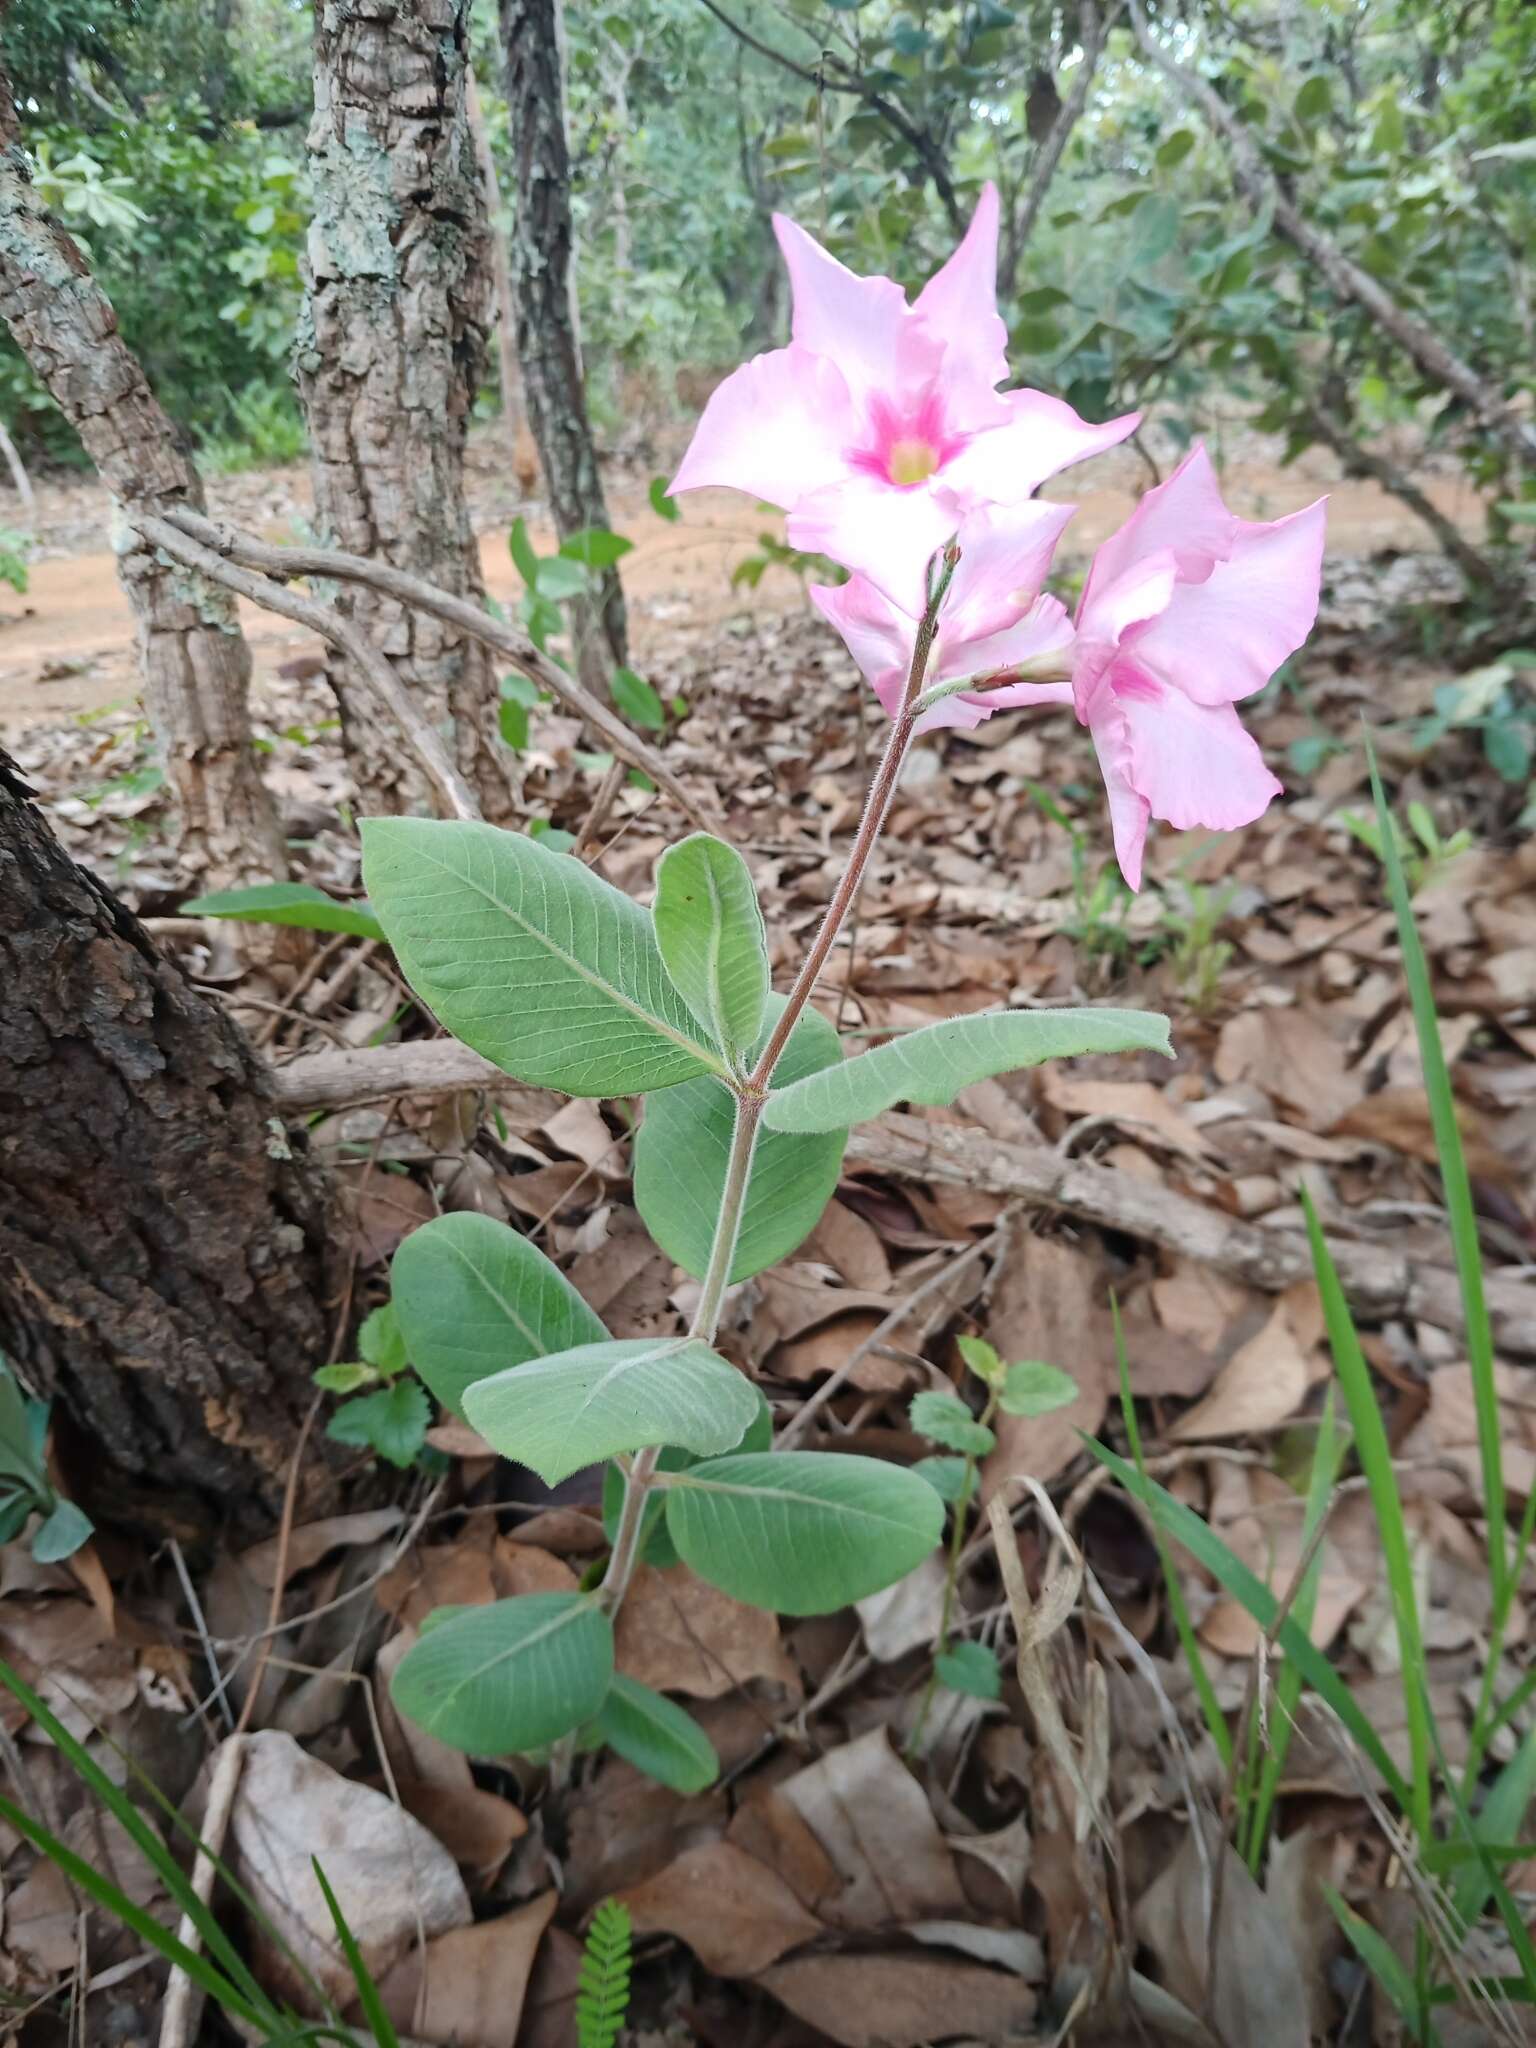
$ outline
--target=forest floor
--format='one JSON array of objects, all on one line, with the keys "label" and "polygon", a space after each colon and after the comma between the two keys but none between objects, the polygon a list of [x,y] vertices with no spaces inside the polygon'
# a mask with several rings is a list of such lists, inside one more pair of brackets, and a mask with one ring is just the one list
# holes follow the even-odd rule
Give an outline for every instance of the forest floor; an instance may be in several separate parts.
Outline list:
[{"label": "forest floor", "polygon": [[[1071,1372],[1078,1399],[1041,1422],[1002,1421],[983,1488],[1015,1487],[1021,1563],[1037,1598],[1070,1581],[1072,1622],[1033,1654],[1064,1719],[1053,1731],[1026,1669],[992,1700],[945,1690],[918,1727],[944,1589],[939,1562],[850,1614],[779,1624],[672,1570],[643,1569],[620,1627],[620,1668],[685,1698],[722,1756],[721,1784],[685,1798],[608,1758],[552,1793],[532,1767],[471,1766],[394,1717],[385,1684],[408,1631],[435,1605],[573,1585],[603,1541],[590,1485],[541,1496],[454,1422],[431,1433],[447,1464],[382,1489],[359,1456],[349,1514],[299,1512],[278,1586],[284,1630],[264,1668],[255,1654],[280,1566],[272,1542],[195,1558],[195,1611],[167,1559],[109,1539],[69,1569],[0,1549],[0,1648],[182,1794],[221,1732],[206,1661],[257,1730],[226,1837],[241,1876],[326,1975],[336,1964],[306,1861],[322,1833],[397,2016],[418,2037],[498,2048],[569,2048],[575,1964],[591,1907],[623,1895],[638,1934],[637,2024],[717,2048],[907,2048],[939,2038],[1056,2040],[1085,1984],[1104,1996],[1102,2043],[1195,2040],[1207,1985],[1208,1831],[1234,1789],[1199,1714],[1148,1529],[1081,1451],[1079,1429],[1121,1445],[1109,1293],[1116,1294],[1152,1468],[1283,1598],[1303,1553],[1299,1484],[1331,1367],[1296,1198],[1311,1193],[1356,1297],[1406,1501],[1440,1735],[1455,1766],[1484,1663],[1488,1607],[1471,1386],[1419,1057],[1378,864],[1345,820],[1369,808],[1359,719],[1370,716],[1399,805],[1417,798],[1460,852],[1417,861],[1414,880],[1467,1142],[1499,1343],[1506,1472],[1518,1505],[1536,1481],[1536,850],[1470,732],[1420,752],[1412,725],[1471,661],[1445,657],[1444,568],[1378,494],[1237,452],[1224,481],[1236,509],[1268,517],[1334,490],[1323,615],[1313,642],[1251,720],[1287,791],[1256,827],[1221,838],[1155,833],[1141,897],[1115,892],[1093,755],[1070,717],[1007,719],[920,742],[826,1004],[869,1034],[1013,1001],[1105,1000],[1169,1012],[1177,1061],[1089,1059],[972,1088],[954,1109],[888,1116],[854,1135],[837,1198],[797,1254],[734,1294],[722,1341],[802,1442],[920,1457],[909,1397],[961,1382],[957,1331]],[[753,863],[782,973],[820,914],[877,727],[847,660],[781,570],[734,592],[727,573],[768,523],[737,500],[689,500],[672,526],[621,476],[614,492],[640,667],[689,708],[659,742]],[[135,712],[125,619],[89,489],[47,485],[30,595],[0,602],[0,732],[70,843],[149,914],[201,984],[221,991],[279,1061],[399,1028],[400,985],[369,943],[343,939],[313,986],[239,956],[225,931],[175,923],[181,891]],[[493,1124],[411,1101],[330,1115],[311,1134],[352,1190],[356,1306],[383,1301],[393,1247],[442,1207],[476,1207],[536,1234],[618,1336],[679,1328],[692,1285],[643,1235],[630,1196],[626,1116],[507,1083]],[[1403,1952],[1413,1917],[1374,1781],[1322,1714],[1299,1713],[1279,1793],[1280,1828],[1261,1889],[1233,1867],[1218,1942],[1225,2040],[1390,2042],[1318,1888],[1333,1883]],[[358,879],[346,781],[307,641],[253,616],[262,738],[309,879],[345,893]],[[1329,1520],[1313,1632],[1396,1759],[1408,1743],[1378,1523],[1363,1492],[1344,1488]],[[136,1948],[9,1839],[0,1977],[21,2003],[131,1960]],[[1267,1646],[1249,1613],[1181,1555],[1187,1609],[1221,1706],[1238,1716]],[[596,787],[571,721],[539,713],[523,768],[529,812],[574,829]],[[677,819],[630,789],[608,821],[602,871],[640,895]],[[308,502],[299,473],[217,480],[213,508],[281,537]],[[968,1639],[1007,1646],[1008,1599],[985,1539],[967,1548],[958,1609]],[[491,589],[515,596],[497,460],[477,445],[474,492]],[[1068,553],[1114,527],[1144,478],[1125,456],[1090,475]],[[125,1975],[81,2034],[130,2041],[157,2025],[155,1977]],[[385,1783],[415,1818],[407,1858],[346,1865]],[[93,1824],[55,1753],[26,1745],[39,1796],[88,1844]],[[1504,1653],[1511,1687],[1531,1661],[1530,1603],[1518,1601]],[[154,1876],[100,1836],[151,1906]],[[1507,1868],[1515,1896],[1536,1894],[1536,1861]],[[1505,1760],[1529,1725],[1518,1713],[1495,1750]]]}]

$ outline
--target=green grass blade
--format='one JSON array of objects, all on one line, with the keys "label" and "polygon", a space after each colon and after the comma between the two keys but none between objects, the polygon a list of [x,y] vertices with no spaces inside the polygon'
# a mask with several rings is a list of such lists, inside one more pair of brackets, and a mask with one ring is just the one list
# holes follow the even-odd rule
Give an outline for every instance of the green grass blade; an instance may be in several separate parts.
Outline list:
[{"label": "green grass blade", "polygon": [[1106,1446],[1089,1437],[1082,1438],[1085,1450],[1114,1473],[1124,1489],[1148,1508],[1154,1520],[1230,1593],[1266,1631],[1273,1629],[1282,1652],[1296,1661],[1306,1682],[1339,1719],[1380,1774],[1391,1796],[1407,1810],[1410,1803],[1410,1788],[1372,1724],[1329,1661],[1290,1615],[1278,1622],[1280,1601],[1197,1514]]},{"label": "green grass blade", "polygon": [[25,1708],[37,1727],[51,1740],[82,1781],[110,1811],[157,1872],[178,1909],[191,1920],[208,1952],[215,1956],[253,2008],[272,2010],[269,2000],[210,1907],[199,1898],[187,1876],[156,1830],[147,1822],[127,1793],[110,1779],[82,1745],[15,1670],[0,1659],[0,1682]]},{"label": "green grass blade", "polygon": [[1469,1925],[1482,1911],[1493,1891],[1496,1873],[1489,1845],[1513,1840],[1521,1830],[1536,1790],[1536,1729],[1532,1729],[1495,1780],[1475,1817],[1469,1819],[1469,1844],[1482,1852],[1471,1865],[1461,1870],[1452,1885],[1452,1899],[1463,1921]]},{"label": "green grass blade", "polygon": [[1439,1030],[1430,973],[1414,916],[1373,747],[1368,733],[1366,746],[1390,898],[1396,918],[1439,1162],[1462,1297],[1466,1339],[1473,1384],[1484,1503],[1488,1528],[1488,1567],[1496,1617],[1506,1617],[1514,1588],[1507,1551],[1506,1502],[1497,1393],[1494,1380],[1494,1345],[1484,1290],[1481,1247],[1450,1075]]},{"label": "green grass blade", "polygon": [[[1153,1534],[1174,1625],[1209,1730],[1225,1770],[1231,1770],[1234,1752],[1232,1735],[1218,1700],[1188,1610],[1182,1584],[1159,1522],[1153,1517]],[[1131,1454],[1139,1477],[1147,1479],[1142,1443],[1130,1387],[1129,1364],[1118,1300],[1112,1293],[1111,1304],[1119,1376],[1121,1409]]]},{"label": "green grass blade", "polygon": [[[1255,1877],[1260,1875],[1270,1822],[1282,1779],[1303,1682],[1302,1673],[1293,1660],[1284,1660],[1276,1683],[1271,1743],[1261,1768],[1250,1817],[1246,1860]],[[1330,1388],[1322,1412],[1310,1470],[1302,1531],[1303,1554],[1312,1542],[1325,1516],[1337,1477],[1342,1448],[1337,1430],[1333,1392]],[[1291,1610],[1298,1627],[1310,1635],[1322,1570],[1323,1554],[1320,1545],[1297,1591]]]},{"label": "green grass blade", "polygon": [[265,2038],[271,2023],[281,2018],[264,1997],[255,2005],[199,1951],[195,1951],[11,1800],[0,1797],[0,1817],[52,1862],[72,1884],[172,1964],[181,1968],[187,1977],[231,2015],[260,2030]]},{"label": "green grass blade", "polygon": [[1312,1202],[1304,1189],[1302,1200],[1331,1352],[1350,1418],[1356,1450],[1376,1517],[1398,1640],[1411,1767],[1413,1802],[1410,1808],[1418,1840],[1425,1844],[1433,1838],[1433,1735],[1429,1720],[1426,1662],[1410,1548],[1391,1450],[1372,1377]]},{"label": "green grass blade", "polygon": [[312,1857],[312,1867],[332,1918],[338,1940],[357,1986],[362,2012],[379,2048],[399,2048],[398,2035],[384,2006],[381,1995],[317,1857]]},{"label": "green grass blade", "polygon": [[1409,1972],[1386,1940],[1367,1922],[1353,1911],[1332,1887],[1322,1887],[1339,1926],[1376,1983],[1382,1988],[1400,2017],[1410,2037],[1424,2048],[1442,2048],[1442,2037],[1422,2007],[1418,1991]]}]

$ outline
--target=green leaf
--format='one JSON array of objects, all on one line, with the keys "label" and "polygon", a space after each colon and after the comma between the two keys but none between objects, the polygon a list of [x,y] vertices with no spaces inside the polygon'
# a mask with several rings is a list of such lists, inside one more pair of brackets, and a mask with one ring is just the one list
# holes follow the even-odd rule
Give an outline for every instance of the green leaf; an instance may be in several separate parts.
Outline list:
[{"label": "green leaf", "polygon": [[1005,1414],[1022,1417],[1039,1417],[1071,1404],[1078,1397],[1078,1384],[1072,1376],[1054,1365],[1037,1361],[1013,1363],[1007,1367],[998,1404]]},{"label": "green leaf", "polygon": [[1149,265],[1158,261],[1171,250],[1178,237],[1180,214],[1178,204],[1168,195],[1155,192],[1144,197],[1136,211],[1134,225],[1135,258],[1139,265]]},{"label": "green leaf", "polygon": [[838,1066],[771,1092],[763,1119],[772,1130],[814,1132],[843,1129],[873,1117],[901,1100],[940,1106],[952,1102],[962,1088],[985,1078],[1050,1059],[1091,1053],[1151,1050],[1172,1058],[1169,1020],[1156,1014],[1106,1009],[991,1012],[948,1019],[906,1034]]},{"label": "green leaf", "polygon": [[765,925],[749,869],[741,855],[725,842],[701,831],[665,851],[658,864],[653,919],[657,941],[667,973],[698,1023],[708,1032],[730,1066],[743,1072],[762,1034],[771,979]]},{"label": "green leaf", "polygon": [[509,533],[509,550],[515,567],[530,591],[534,589],[537,581],[539,565],[539,559],[532,545],[525,519],[518,515],[514,520]]},{"label": "green leaf", "polygon": [[531,1468],[551,1487],[578,1470],[618,1454],[650,1446],[676,1445],[706,1456],[736,1447],[760,1410],[760,1397],[750,1381],[699,1339],[670,1336],[663,1338],[607,1340],[558,1353],[481,1380],[464,1393],[465,1417],[501,1454]]},{"label": "green leaf", "polygon": [[986,1340],[963,1334],[955,1339],[963,1360],[969,1371],[989,1386],[1001,1385],[1005,1369],[994,1347]]},{"label": "green leaf", "polygon": [[978,1421],[964,1402],[954,1396],[926,1389],[915,1395],[910,1404],[910,1420],[914,1430],[949,1450],[971,1457],[984,1457],[995,1448],[996,1439],[992,1430]]},{"label": "green leaf", "polygon": [[361,1358],[386,1377],[393,1378],[406,1368],[409,1362],[395,1304],[388,1302],[375,1309],[365,1318],[358,1331],[358,1347]]},{"label": "green leaf", "polygon": [[398,1665],[390,1691],[399,1711],[436,1738],[473,1755],[495,1756],[530,1752],[556,1741],[599,1713],[613,1676],[613,1638],[610,1623],[592,1596],[576,1593],[532,1594],[458,1610],[423,1634]]},{"label": "green leaf", "polygon": [[648,500],[653,510],[661,517],[669,522],[676,522],[681,518],[680,509],[675,499],[667,494],[664,477],[658,476],[652,479],[648,488]]},{"label": "green leaf", "polygon": [[532,1359],[607,1339],[606,1327],[558,1269],[519,1232],[492,1218],[469,1211],[436,1218],[411,1233],[396,1250],[391,1271],[392,1296],[410,1360],[437,1399],[462,1416],[465,1391],[476,1382]]},{"label": "green leaf", "polygon": [[919,1460],[909,1469],[932,1487],[946,1504],[955,1505],[968,1498],[973,1488],[973,1468],[965,1457],[947,1455],[932,1455]]},{"label": "green leaf", "polygon": [[634,543],[626,538],[606,529],[589,527],[575,533],[562,542],[559,551],[561,556],[590,568],[601,570],[612,567],[633,549]]},{"label": "green leaf", "polygon": [[346,1362],[327,1365],[317,1369],[312,1376],[314,1384],[323,1391],[339,1395],[350,1395],[375,1384],[380,1377],[374,1368],[362,1362]]},{"label": "green leaf", "polygon": [[1177,129],[1158,147],[1155,160],[1159,170],[1168,170],[1181,163],[1195,146],[1196,137],[1190,129]]},{"label": "green leaf", "polygon": [[617,1674],[593,1728],[627,1763],[682,1795],[702,1792],[719,1774],[719,1759],[709,1739],[689,1714],[666,1697],[622,1674]]},{"label": "green leaf", "polygon": [[327,1436],[337,1442],[369,1448],[401,1470],[410,1465],[422,1449],[431,1419],[431,1407],[426,1392],[414,1378],[405,1377],[385,1389],[348,1400],[333,1413],[327,1425]]},{"label": "green leaf", "polygon": [[[661,1489],[651,1490],[642,1513],[641,1555],[644,1561],[663,1571],[680,1562],[664,1518],[664,1498]],[[616,1541],[625,1492],[624,1474],[617,1464],[611,1463],[605,1468],[602,1501],[604,1530],[610,1544]],[[759,1410],[733,1451],[768,1451],[772,1447],[773,1429],[771,1410],[759,1391]],[[687,1470],[699,1460],[690,1452],[675,1446],[662,1449],[657,1469],[664,1473]]]},{"label": "green leaf", "polygon": [[585,594],[591,589],[591,579],[586,569],[578,562],[558,555],[539,559],[533,586],[538,598],[557,604]]},{"label": "green leaf", "polygon": [[1303,83],[1295,98],[1294,111],[1297,121],[1305,126],[1325,118],[1331,110],[1332,94],[1329,78],[1322,74],[1314,74]]},{"label": "green leaf", "polygon": [[349,934],[380,941],[385,936],[381,923],[365,904],[339,901],[318,888],[307,884],[280,882],[208,894],[183,903],[180,914],[189,917],[205,916]]},{"label": "green leaf", "polygon": [[647,912],[580,863],[566,860],[532,838],[483,824],[398,817],[363,820],[361,830],[369,889],[407,980],[449,1031],[519,1080],[581,1096],[607,1096],[663,1087],[722,1066],[666,977]]},{"label": "green leaf", "polygon": [[[722,1194],[735,1117],[735,1099],[722,1083],[707,1077],[647,1096],[644,1119],[634,1141],[632,1165],[635,1202],[648,1231],[667,1254],[697,1278],[705,1273]],[[732,1283],[749,1278],[791,1253],[816,1225],[837,1184],[847,1133],[840,1130],[812,1134],[760,1132],[752,1164],[746,1204],[730,1273]],[[834,1027],[809,1007],[798,1020],[777,1070],[792,1080],[831,1067],[841,1056]],[[782,1012],[783,998],[769,1000],[769,1023]]]},{"label": "green leaf", "polygon": [[1001,1671],[996,1653],[989,1647],[978,1642],[963,1641],[955,1644],[935,1659],[935,1671],[941,1683],[954,1691],[985,1700],[995,1700],[1001,1697]]},{"label": "green leaf", "polygon": [[59,1498],[33,1535],[31,1546],[34,1559],[40,1564],[60,1563],[75,1553],[94,1534],[94,1523],[74,1502]]},{"label": "green leaf", "polygon": [[681,1557],[697,1574],[738,1600],[787,1615],[832,1612],[897,1581],[929,1555],[943,1532],[944,1506],[933,1486],[907,1470],[872,1459],[832,1453],[748,1453],[714,1459],[667,1481],[667,1523]]},{"label": "green leaf", "polygon": [[610,692],[616,708],[632,723],[657,732],[665,728],[666,710],[660,697],[652,685],[635,671],[627,667],[618,667],[610,679]]},{"label": "green leaf", "polygon": [[629,2009],[633,1925],[627,1907],[617,1899],[606,1899],[595,1910],[579,1964],[574,2014],[577,2048],[615,2048]]}]

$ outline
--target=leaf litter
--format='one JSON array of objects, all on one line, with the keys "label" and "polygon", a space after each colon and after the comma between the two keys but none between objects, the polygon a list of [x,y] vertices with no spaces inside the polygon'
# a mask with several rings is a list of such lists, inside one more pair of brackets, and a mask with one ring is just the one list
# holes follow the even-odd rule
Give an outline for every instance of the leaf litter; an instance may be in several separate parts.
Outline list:
[{"label": "leaf litter", "polygon": [[[431,1608],[575,1586],[604,1542],[591,1474],[550,1491],[493,1459],[462,1422],[435,1423],[433,1469],[399,1476],[353,1459],[344,1511],[291,1528],[268,1659],[257,1660],[278,1570],[277,1541],[193,1560],[194,1607],[171,1560],[112,1540],[76,1569],[35,1566],[22,1541],[0,1549],[0,1651],[84,1740],[133,1760],[187,1810],[255,1684],[226,1854],[304,1965],[343,1993],[333,1933],[307,1862],[319,1853],[403,2033],[498,2048],[565,2043],[584,1919],[602,1898],[623,1897],[636,1928],[636,2022],[665,2038],[772,2047],[1072,2039],[1091,2008],[1104,2042],[1332,2040],[1363,1993],[1323,1884],[1401,1945],[1405,1895],[1360,1766],[1313,1703],[1302,1703],[1277,1793],[1282,1821],[1259,1877],[1221,1843],[1226,1785],[1175,1637],[1159,1555],[1138,1512],[1086,1464],[1079,1431],[1122,1442],[1110,1294],[1117,1300],[1148,1465],[1283,1600],[1303,1563],[1306,1463],[1328,1361],[1311,1281],[1257,1285],[1220,1247],[1241,1226],[1294,1243],[1305,1189],[1334,1241],[1426,1270],[1449,1268],[1446,1224],[1394,932],[1374,862],[1342,822],[1366,784],[1354,723],[1366,688],[1354,564],[1306,660],[1306,701],[1276,692],[1255,721],[1270,758],[1323,731],[1333,743],[1258,825],[1224,839],[1156,841],[1142,898],[1093,909],[1074,894],[1072,845],[1031,794],[1045,776],[1100,860],[1092,760],[1074,726],[1009,720],[924,741],[863,894],[856,941],[828,965],[823,1007],[868,1036],[1001,1005],[1107,1000],[1169,1012],[1178,1061],[1091,1058],[1030,1071],[871,1126],[816,1231],[779,1269],[734,1292],[721,1344],[808,1445],[926,1455],[907,1418],[914,1392],[964,1390],[957,1333],[1071,1373],[1076,1400],[1039,1419],[1000,1415],[982,1486],[1009,1510],[1029,1615],[1072,1595],[1015,1674],[1009,1592],[982,1523],[962,1556],[957,1628],[1001,1657],[997,1700],[946,1693],[908,1757],[941,1599],[932,1570],[849,1614],[785,1623],[733,1603],[679,1566],[642,1569],[619,1627],[619,1668],[687,1702],[722,1758],[720,1784],[685,1798],[613,1758],[579,1759],[563,1784],[525,1760],[469,1761],[398,1718],[387,1676]],[[391,1250],[428,1216],[470,1207],[535,1236],[618,1336],[681,1330],[697,1289],[643,1234],[629,1197],[630,1104],[571,1102],[508,1082],[482,1095],[328,1113],[312,1138],[354,1190],[357,1310],[384,1300]],[[638,619],[644,661],[688,701],[667,758],[702,793],[734,762],[725,829],[753,866],[782,976],[822,911],[874,718],[826,631],[774,597],[737,614],[683,586]],[[1445,673],[1427,659],[1393,659],[1381,746],[1399,788],[1478,842],[1419,891],[1487,1260],[1495,1285],[1528,1288],[1536,1226],[1536,855],[1513,837],[1506,793],[1468,751],[1419,757],[1401,734]],[[184,892],[133,712],[29,731],[11,744],[65,836],[281,1061],[426,1027],[368,941],[343,941],[345,972],[298,987],[304,960],[244,956],[220,927],[176,918]],[[1463,1750],[1487,1623],[1471,1376],[1455,1318],[1419,1301],[1361,1317],[1398,1464],[1425,1619],[1431,1695],[1453,1754]],[[1408,1754],[1378,1533],[1362,1491],[1342,1488],[1324,1533],[1309,1625],[1397,1759]],[[305,879],[345,896],[359,886],[347,780],[312,663],[260,677],[262,736]],[[15,1836],[4,1836],[0,1987],[23,2003],[132,1959],[133,1944]],[[1201,1211],[1198,1245],[1142,1221],[1024,1200],[987,1172],[924,1171],[926,1146],[1018,1147]],[[3,1716],[26,1795],[151,1911],[168,1905],[53,1748],[8,1701]],[[1234,1720],[1271,1652],[1247,1611],[1176,1550],[1187,1610],[1218,1700]],[[522,765],[529,814],[576,831],[600,780],[569,720],[542,713]],[[1518,1504],[1536,1483],[1536,1302],[1498,1369],[1507,1476]],[[674,821],[632,788],[608,816],[601,871],[643,898]],[[260,1926],[241,1935],[259,1972],[303,1998],[291,1965]],[[1503,1651],[1512,1685],[1527,1667],[1530,1619],[1518,1600]],[[159,1980],[142,1967],[111,1995],[150,2016]],[[1513,1756],[1529,1724],[1517,1714],[1493,1754]],[[1508,1871],[1529,1908],[1536,1865]]]}]

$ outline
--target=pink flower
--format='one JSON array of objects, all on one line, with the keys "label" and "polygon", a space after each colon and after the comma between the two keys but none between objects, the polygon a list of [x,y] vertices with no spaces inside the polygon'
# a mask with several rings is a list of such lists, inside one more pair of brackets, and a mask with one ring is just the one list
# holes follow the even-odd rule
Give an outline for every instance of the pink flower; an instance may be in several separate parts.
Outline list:
[{"label": "pink flower", "polygon": [[[1036,500],[1011,508],[981,508],[966,515],[958,529],[959,561],[943,603],[924,679],[924,690],[972,678],[978,687],[945,695],[921,715],[916,731],[943,726],[974,727],[1002,708],[1073,701],[1068,655],[1074,634],[1064,605],[1041,591],[1058,538],[1075,508]],[[903,704],[919,621],[866,575],[856,575],[843,587],[812,587],[810,597],[841,636],[887,712],[894,717]],[[1034,667],[1051,673],[1057,680],[1035,683],[1017,672]]]},{"label": "pink flower", "polygon": [[1074,644],[1074,694],[1078,718],[1091,732],[1108,793],[1116,855],[1128,884],[1139,889],[1147,822],[1154,817],[1180,828],[1234,829],[1257,819],[1281,790],[1232,706],[1263,688],[1284,659],[1302,645],[1316,620],[1326,501],[1274,522],[1247,522],[1227,511],[1205,450],[1198,443],[1170,477],[1145,495],[1127,523],[1098,550],[1082,594]]},{"label": "pink flower", "polygon": [[676,492],[714,485],[735,488],[785,508],[791,545],[823,553],[879,586],[905,610],[921,610],[925,566],[973,503],[1020,504],[1045,479],[1070,463],[1112,446],[1135,429],[1139,414],[1092,427],[1060,400],[1032,390],[996,391],[1006,373],[1006,331],[995,305],[998,199],[989,183],[963,241],[911,306],[892,279],[855,276],[787,218],[774,221],[794,292],[791,346],[757,356],[725,380],[712,395],[671,489]]}]

